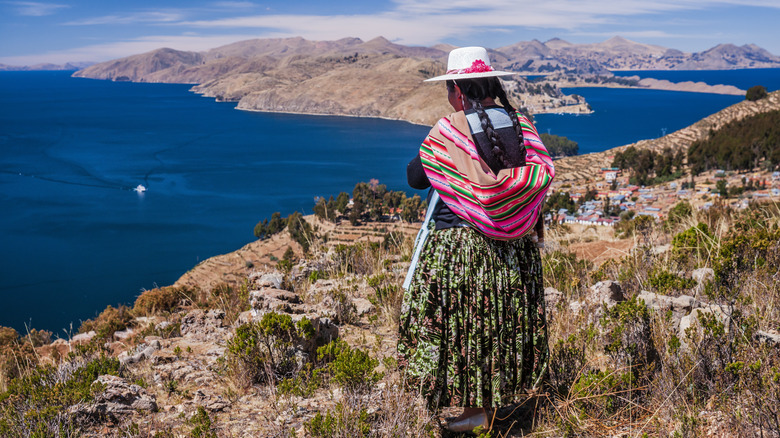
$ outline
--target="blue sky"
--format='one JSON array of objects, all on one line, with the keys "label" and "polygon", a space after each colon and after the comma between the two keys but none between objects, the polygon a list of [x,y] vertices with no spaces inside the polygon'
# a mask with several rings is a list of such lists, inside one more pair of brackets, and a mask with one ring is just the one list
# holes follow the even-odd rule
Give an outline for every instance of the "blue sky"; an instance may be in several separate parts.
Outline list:
[{"label": "blue sky", "polygon": [[245,1],[55,0],[51,2],[0,0],[0,64],[29,65],[39,63],[98,62],[165,47],[183,50],[204,50],[237,41],[254,38],[301,36],[313,40],[330,40],[356,36],[366,41],[380,35],[400,44],[429,46],[441,42],[456,45],[481,45],[493,48],[533,39],[545,41],[556,36],[574,43],[600,42],[616,34],[640,42],[694,52],[706,50],[720,43],[756,44],[780,56],[780,32],[775,28],[780,21],[780,0],[549,0],[533,2],[525,0],[383,0],[342,0]]}]

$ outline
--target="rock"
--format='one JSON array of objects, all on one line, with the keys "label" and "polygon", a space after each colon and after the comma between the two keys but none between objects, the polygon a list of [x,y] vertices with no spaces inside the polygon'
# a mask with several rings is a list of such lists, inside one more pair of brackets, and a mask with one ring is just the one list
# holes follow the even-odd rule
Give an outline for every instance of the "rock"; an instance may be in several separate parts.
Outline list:
[{"label": "rock", "polygon": [[255,287],[260,288],[267,288],[280,289],[284,280],[284,275],[279,272],[274,272],[270,273],[253,273],[249,276],[250,280],[253,280]]},{"label": "rock", "polygon": [[368,300],[364,298],[353,298],[352,302],[355,307],[356,314],[359,316],[362,316],[369,313],[373,313],[375,310],[375,306]]},{"label": "rock", "polygon": [[555,309],[558,303],[563,298],[563,293],[554,288],[550,287],[546,287],[544,290],[545,301],[547,310]]},{"label": "rock", "polygon": [[695,270],[691,274],[691,278],[701,285],[704,285],[705,283],[714,279],[714,270],[711,268],[700,268]]},{"label": "rock", "polygon": [[119,361],[124,365],[133,364],[152,357],[154,352],[161,349],[161,345],[159,340],[153,339],[148,342],[141,344],[132,351],[134,352],[123,352],[118,357]]},{"label": "rock", "polygon": [[70,341],[71,344],[82,344],[90,342],[96,335],[96,331],[88,331],[90,332],[78,334],[72,337]]},{"label": "rock", "polygon": [[765,331],[759,330],[754,335],[755,339],[761,342],[769,344],[775,346],[780,346],[780,334],[775,331]]},{"label": "rock", "polygon": [[315,296],[328,296],[330,291],[339,287],[339,283],[333,280],[324,280],[320,279],[310,286],[309,293]]},{"label": "rock", "polygon": [[110,375],[100,375],[96,381],[104,385],[104,390],[94,398],[97,402],[114,403],[125,405],[137,410],[157,411],[157,404],[154,396],[147,393],[145,389],[136,384],[132,384],[119,377]]},{"label": "rock", "polygon": [[586,299],[589,303],[598,305],[605,304],[611,308],[618,302],[625,301],[625,299],[619,282],[608,280],[597,283],[589,288],[589,292]]},{"label": "rock", "polygon": [[302,303],[300,297],[292,292],[278,289],[266,288],[265,289],[250,291],[249,298],[251,308],[259,314],[264,314],[268,312],[289,313],[302,313],[303,311],[299,305]]},{"label": "rock", "polygon": [[727,307],[715,304],[711,304],[704,307],[693,309],[690,314],[681,318],[679,325],[679,331],[681,343],[681,347],[684,351],[688,349],[687,341],[689,340],[688,331],[691,327],[698,332],[700,337],[703,333],[699,323],[699,314],[710,314],[715,315],[724,326],[727,334],[729,330],[729,325],[730,313]]},{"label": "rock", "polygon": [[675,312],[680,312],[689,313],[694,308],[700,307],[701,303],[693,297],[688,295],[682,295],[672,299],[672,307]]},{"label": "rock", "polygon": [[697,284],[693,290],[694,296],[697,298],[701,298],[705,287],[708,283],[714,280],[714,270],[710,268],[702,268],[694,270],[691,274],[691,278],[697,282]]},{"label": "rock", "polygon": [[134,330],[130,328],[127,329],[122,331],[118,331],[114,332],[113,336],[115,340],[122,341],[128,341],[134,334]]},{"label": "rock", "polygon": [[207,312],[197,309],[188,313],[181,321],[181,332],[182,336],[205,342],[208,341],[216,341],[225,337],[228,333],[228,329],[224,324],[225,312],[221,310],[210,310]]},{"label": "rock", "polygon": [[658,312],[658,311],[662,311],[671,310],[673,307],[673,298],[665,295],[662,295],[647,291],[643,291],[645,290],[639,292],[638,298],[644,301],[645,304],[648,308]]},{"label": "rock", "polygon": [[104,385],[103,390],[95,396],[94,402],[89,404],[78,404],[71,407],[69,413],[76,416],[84,416],[98,419],[107,418],[117,422],[119,417],[132,414],[137,411],[157,412],[158,408],[155,397],[147,393],[145,389],[138,385],[132,384],[117,376],[102,375],[94,382]]},{"label": "rock", "polygon": [[643,300],[648,308],[657,312],[663,312],[672,311],[672,324],[676,330],[679,326],[680,322],[683,317],[687,315],[695,308],[701,307],[701,303],[693,297],[686,295],[682,295],[678,297],[672,297],[642,290],[638,296],[639,299]]},{"label": "rock", "polygon": [[197,389],[193,397],[193,402],[201,406],[210,411],[214,412],[223,410],[231,404],[220,396],[212,394],[202,389]]}]

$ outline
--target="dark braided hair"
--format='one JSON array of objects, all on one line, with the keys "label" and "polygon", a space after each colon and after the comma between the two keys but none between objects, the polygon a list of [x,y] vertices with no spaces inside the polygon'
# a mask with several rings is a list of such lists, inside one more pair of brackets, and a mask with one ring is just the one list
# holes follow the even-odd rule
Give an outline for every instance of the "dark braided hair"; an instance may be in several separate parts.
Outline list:
[{"label": "dark braided hair", "polygon": [[[512,121],[524,158],[525,152],[522,128],[518,120],[515,108],[509,102],[504,89],[497,77],[458,80],[457,84],[463,95],[467,98],[479,117],[482,128],[492,145],[492,152],[505,168],[516,167],[517,163],[512,164],[505,154],[506,148],[501,139],[496,133],[491,121],[485,112],[481,102],[486,98],[498,99]],[[453,91],[456,83],[454,80],[449,80],[445,82],[449,91]]]}]

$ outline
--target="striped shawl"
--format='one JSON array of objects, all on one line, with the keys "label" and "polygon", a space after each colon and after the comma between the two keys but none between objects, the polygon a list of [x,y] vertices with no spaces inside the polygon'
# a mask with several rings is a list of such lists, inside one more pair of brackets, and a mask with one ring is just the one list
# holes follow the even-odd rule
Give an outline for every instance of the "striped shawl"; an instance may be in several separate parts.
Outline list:
[{"label": "striped shawl", "polygon": [[526,166],[500,170],[496,175],[480,157],[473,141],[465,114],[461,111],[441,119],[432,129],[420,148],[420,156],[424,170],[433,188],[437,190],[445,204],[458,216],[489,237],[498,240],[510,240],[522,237],[532,230],[540,214],[544,198],[554,176],[553,163],[535,128],[526,117],[518,113],[518,119],[522,127],[526,152]]}]

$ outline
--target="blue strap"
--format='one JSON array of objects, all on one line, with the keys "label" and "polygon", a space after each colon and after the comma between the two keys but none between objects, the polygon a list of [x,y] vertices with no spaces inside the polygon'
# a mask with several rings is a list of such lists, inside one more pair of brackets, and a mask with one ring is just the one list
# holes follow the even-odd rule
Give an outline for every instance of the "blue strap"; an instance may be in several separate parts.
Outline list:
[{"label": "blue strap", "polygon": [[429,224],[432,218],[433,212],[440,198],[437,191],[433,189],[433,193],[423,223],[416,237],[413,256],[403,284],[403,288],[408,291],[411,283],[414,272],[419,261],[419,257],[430,232],[429,228]]}]

